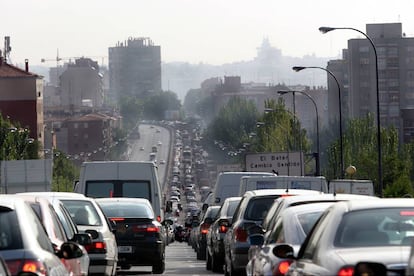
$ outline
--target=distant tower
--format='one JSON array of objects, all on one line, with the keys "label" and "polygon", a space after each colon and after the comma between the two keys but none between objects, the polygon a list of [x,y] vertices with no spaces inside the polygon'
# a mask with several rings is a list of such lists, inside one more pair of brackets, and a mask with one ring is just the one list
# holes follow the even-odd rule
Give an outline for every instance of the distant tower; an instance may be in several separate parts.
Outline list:
[{"label": "distant tower", "polygon": [[141,97],[149,93],[158,92],[162,90],[161,79],[161,57],[160,46],[154,46],[153,42],[148,38],[134,38],[130,37],[126,42],[118,42],[116,46],[109,48],[109,73],[110,97],[116,102],[123,96],[134,96]]}]

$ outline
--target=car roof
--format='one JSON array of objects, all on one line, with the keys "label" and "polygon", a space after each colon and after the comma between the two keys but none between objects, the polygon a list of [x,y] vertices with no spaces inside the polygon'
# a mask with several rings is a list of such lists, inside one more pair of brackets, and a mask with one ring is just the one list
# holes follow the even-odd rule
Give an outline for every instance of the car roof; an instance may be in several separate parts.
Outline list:
[{"label": "car roof", "polygon": [[406,207],[413,208],[414,206],[414,200],[411,198],[382,198],[379,200],[372,199],[366,200],[353,200],[340,202],[336,203],[339,204],[343,205],[350,211],[362,210],[367,209],[375,209],[399,207]]},{"label": "car roof", "polygon": [[377,197],[365,195],[349,194],[331,194],[333,193],[326,194],[320,193],[318,194],[314,194],[310,195],[308,194],[298,195],[290,197],[286,197],[275,199],[279,202],[284,201],[284,203],[290,205],[294,205],[295,203],[304,202],[325,201],[335,201],[352,200],[356,200],[361,199],[359,200],[374,199],[380,199]]},{"label": "car roof", "polygon": [[121,202],[144,203],[148,203],[150,204],[149,200],[144,198],[137,198],[119,197],[113,197],[111,198],[95,198],[96,202]]},{"label": "car roof", "polygon": [[80,193],[70,192],[25,192],[23,193],[17,193],[17,195],[21,195],[19,194],[26,195],[24,194],[33,195],[46,196],[50,197],[63,198],[87,198],[86,196]]},{"label": "car roof", "polygon": [[284,189],[260,189],[258,190],[254,190],[246,191],[244,195],[258,196],[273,195],[293,195],[310,194],[319,195],[317,194],[322,194],[321,192],[313,190],[297,189],[288,189],[290,190]]},{"label": "car roof", "polygon": [[242,197],[228,197],[230,198],[226,198],[224,202],[225,202],[228,201],[226,202],[233,201],[240,201]]}]

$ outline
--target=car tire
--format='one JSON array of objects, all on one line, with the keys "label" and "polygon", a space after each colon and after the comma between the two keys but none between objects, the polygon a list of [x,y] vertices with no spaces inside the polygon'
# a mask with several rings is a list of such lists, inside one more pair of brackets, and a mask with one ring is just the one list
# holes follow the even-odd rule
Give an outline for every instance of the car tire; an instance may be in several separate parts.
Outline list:
[{"label": "car tire", "polygon": [[214,255],[214,252],[213,255],[211,257],[211,268],[212,272],[222,272],[223,268],[223,266],[222,262],[220,262],[218,258]]},{"label": "car tire", "polygon": [[202,247],[198,247],[196,251],[197,255],[197,259],[200,260],[206,260],[206,249]]},{"label": "car tire", "polygon": [[160,274],[164,273],[165,269],[165,255],[163,254],[161,258],[154,264],[153,263],[152,269],[152,273],[155,274]]},{"label": "car tire", "polygon": [[206,256],[206,270],[211,270],[211,264],[212,266],[211,261],[211,256],[208,251],[207,249]]}]

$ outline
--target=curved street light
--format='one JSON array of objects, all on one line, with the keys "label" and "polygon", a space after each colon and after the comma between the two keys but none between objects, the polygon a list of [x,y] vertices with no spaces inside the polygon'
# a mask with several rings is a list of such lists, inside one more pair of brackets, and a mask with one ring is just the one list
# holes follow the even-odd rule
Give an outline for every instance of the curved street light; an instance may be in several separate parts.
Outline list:
[{"label": "curved street light", "polygon": [[320,166],[320,150],[319,131],[319,115],[316,102],[315,101],[309,94],[303,91],[289,90],[285,91],[282,90],[278,91],[278,94],[283,95],[289,93],[299,93],[303,95],[304,95],[311,100],[315,108],[316,116],[316,125],[317,131],[316,129],[317,135],[317,143],[316,162],[316,175],[319,176],[321,175]]},{"label": "curved street light", "polygon": [[342,100],[340,85],[338,80],[334,74],[329,70],[325,68],[316,66],[295,66],[291,68],[297,72],[301,71],[305,69],[320,69],[325,71],[334,78],[335,81],[337,86],[338,92],[339,117],[339,125],[340,145],[340,178],[343,178],[345,169],[344,170],[343,142],[343,138],[342,117]]},{"label": "curved street light", "polygon": [[377,120],[377,134],[378,166],[378,172],[379,194],[381,198],[383,196],[383,192],[382,169],[382,158],[381,135],[380,111],[379,96],[379,83],[378,62],[378,58],[377,51],[375,45],[370,37],[365,33],[357,29],[350,27],[319,27],[319,31],[324,34],[328,32],[340,29],[345,30],[352,30],[357,32],[361,34],[369,41],[372,46],[374,52],[375,58],[375,62],[376,84],[376,92],[377,100],[376,98]]}]

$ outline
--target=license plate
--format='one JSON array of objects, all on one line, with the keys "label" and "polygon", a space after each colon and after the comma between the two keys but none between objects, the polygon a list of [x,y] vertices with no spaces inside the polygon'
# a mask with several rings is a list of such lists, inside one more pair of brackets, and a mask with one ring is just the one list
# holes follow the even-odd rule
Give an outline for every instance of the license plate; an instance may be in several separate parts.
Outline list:
[{"label": "license plate", "polygon": [[121,253],[132,253],[132,247],[130,246],[118,246],[118,252]]}]

